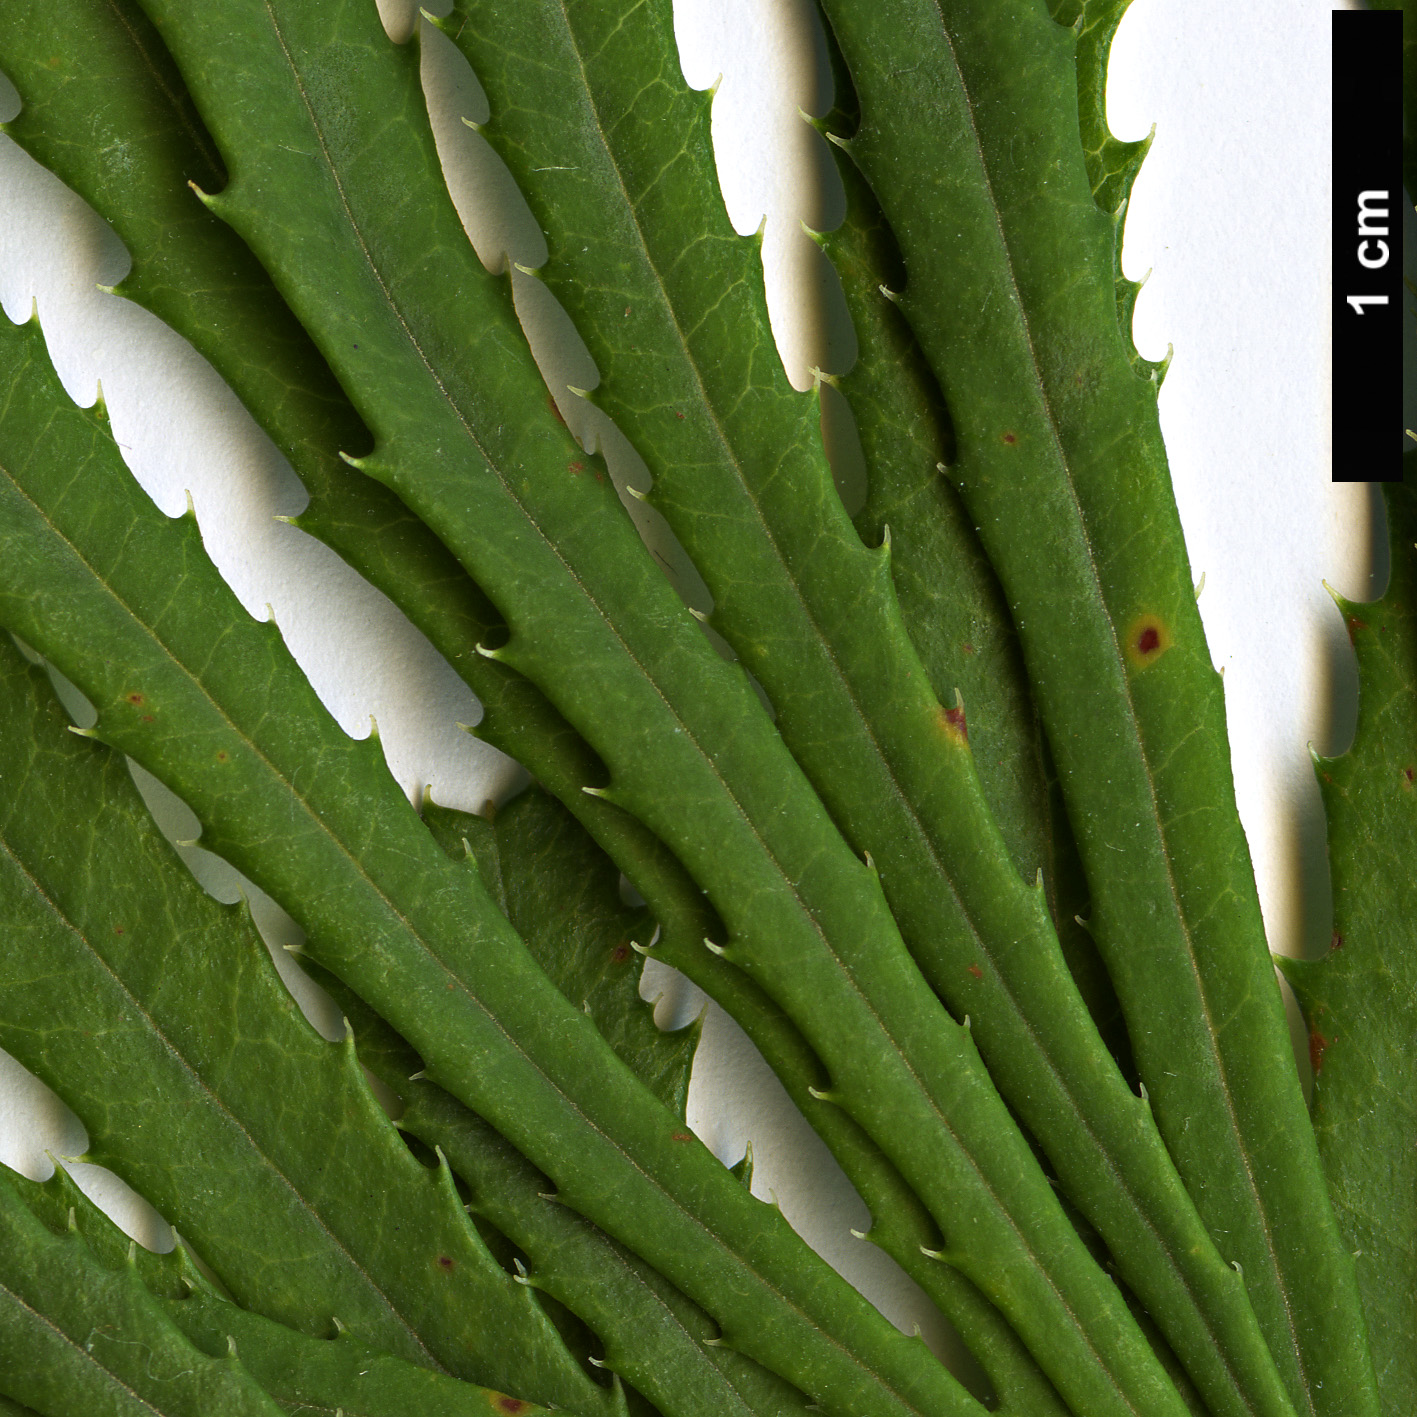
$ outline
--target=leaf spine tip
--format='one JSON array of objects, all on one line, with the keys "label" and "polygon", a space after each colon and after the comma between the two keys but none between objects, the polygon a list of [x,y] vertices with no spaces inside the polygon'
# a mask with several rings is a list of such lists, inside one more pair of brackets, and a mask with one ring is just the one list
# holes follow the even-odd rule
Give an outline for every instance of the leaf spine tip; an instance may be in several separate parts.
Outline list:
[{"label": "leaf spine tip", "polygon": [[900,294],[891,290],[883,283],[878,286],[879,293],[894,304],[899,304],[900,298]]},{"label": "leaf spine tip", "polygon": [[567,391],[579,398],[589,400],[591,395],[589,390],[568,384],[566,386]]},{"label": "leaf spine tip", "polygon": [[703,611],[691,605],[688,608],[690,615],[697,621],[702,624],[706,624],[710,623],[712,613]]},{"label": "leaf spine tip", "polygon": [[591,786],[583,786],[581,790],[587,795],[594,797],[608,800],[610,794],[607,789],[593,787]]},{"label": "leaf spine tip", "polygon": [[827,140],[846,152],[850,152],[850,140],[829,130],[824,133]]},{"label": "leaf spine tip", "polygon": [[226,1335],[227,1351],[227,1358],[233,1361],[237,1361],[237,1345],[233,1335]]},{"label": "leaf spine tip", "polygon": [[604,1369],[608,1366],[606,1362],[597,1358],[592,1355],[587,1354],[587,1361],[594,1367],[598,1369]]},{"label": "leaf spine tip", "polygon": [[338,455],[341,460],[350,466],[360,470],[364,468],[366,460],[361,458],[355,457],[341,450]]},{"label": "leaf spine tip", "polygon": [[476,132],[481,132],[483,125],[467,117],[462,117],[461,122],[466,126]]},{"label": "leaf spine tip", "polygon": [[409,1075],[407,1080],[410,1081],[421,1080],[426,1078],[426,1070],[421,1069]]},{"label": "leaf spine tip", "polygon": [[331,1315],[331,1320],[337,1332],[337,1335],[342,1336],[348,1332],[347,1326],[336,1316]]},{"label": "leaf spine tip", "polygon": [[653,945],[641,945],[639,942],[631,940],[630,943],[630,948],[640,955],[648,957],[651,953]]},{"label": "leaf spine tip", "polygon": [[815,1099],[820,1101],[831,1102],[834,1100],[830,1092],[818,1089],[809,1085],[808,1090],[809,1094]]},{"label": "leaf spine tip", "polygon": [[940,1250],[934,1250],[922,1245],[919,1248],[921,1254],[933,1260],[945,1260],[945,1252]]},{"label": "leaf spine tip", "polygon": [[862,1241],[869,1239],[868,1233],[853,1227],[849,1232],[853,1238]]},{"label": "leaf spine tip", "polygon": [[703,943],[709,950],[717,956],[722,957],[726,955],[726,947],[718,945],[705,936]]},{"label": "leaf spine tip", "polygon": [[626,483],[624,487],[625,493],[635,500],[644,503],[648,503],[650,499],[648,491],[643,491],[633,486],[632,484]]},{"label": "leaf spine tip", "polygon": [[533,268],[517,261],[513,261],[512,264],[514,270],[526,276],[539,279],[537,271]]},{"label": "leaf spine tip", "polygon": [[1194,597],[1197,602],[1203,591],[1206,581],[1206,573],[1203,571],[1201,576],[1195,585],[1194,590]]}]

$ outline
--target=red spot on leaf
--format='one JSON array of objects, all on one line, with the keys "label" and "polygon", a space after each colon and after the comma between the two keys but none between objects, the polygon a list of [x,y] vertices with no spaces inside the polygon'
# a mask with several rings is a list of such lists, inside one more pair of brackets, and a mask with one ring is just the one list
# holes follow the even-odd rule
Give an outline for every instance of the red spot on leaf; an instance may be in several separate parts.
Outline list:
[{"label": "red spot on leaf", "polygon": [[955,707],[944,710],[944,718],[950,726],[964,741],[968,741],[968,734],[965,710],[961,707]]},{"label": "red spot on leaf", "polygon": [[1008,445],[1013,445],[1017,443],[1017,436],[1012,432],[1006,432],[1003,436],[1004,443]]},{"label": "red spot on leaf", "polygon": [[1337,950],[1343,948],[1345,942],[1343,937],[1339,931],[1335,929],[1332,934],[1331,943],[1331,950]]},{"label": "red spot on leaf", "polygon": [[125,928],[120,926],[115,928],[114,934],[121,935],[125,934]]},{"label": "red spot on leaf", "polygon": [[142,704],[144,700],[143,694],[135,692],[127,696],[129,703],[136,705]]},{"label": "red spot on leaf", "polygon": [[217,760],[220,762],[228,761],[229,754],[224,750],[219,750],[216,755]]},{"label": "red spot on leaf", "polygon": [[692,1134],[687,1132],[676,1132],[671,1135],[673,1140],[681,1142],[687,1142],[692,1140]]},{"label": "red spot on leaf", "polygon": [[622,943],[616,946],[612,952],[612,958],[613,962],[618,964],[626,961],[630,955],[630,949],[629,944]]},{"label": "red spot on leaf", "polygon": [[676,411],[675,417],[679,420],[684,420],[686,416],[683,412]]},{"label": "red spot on leaf", "polygon": [[577,460],[573,460],[567,463],[567,470],[574,475],[579,475],[584,469],[584,463]]},{"label": "red spot on leaf", "polygon": [[497,1393],[489,1393],[489,1399],[493,1411],[506,1414],[522,1414],[531,1411],[531,1404],[524,1400]]},{"label": "red spot on leaf", "polygon": [[1414,782],[1414,770],[1411,766],[1404,769],[1404,774],[1406,782],[1410,784]]},{"label": "red spot on leaf", "polygon": [[1146,667],[1162,656],[1171,646],[1171,634],[1165,622],[1155,614],[1145,613],[1136,618],[1129,627],[1123,642],[1128,660],[1136,669]]},{"label": "red spot on leaf", "polygon": [[971,642],[965,642],[962,647],[963,652],[968,655],[973,655],[976,653],[976,649]]},{"label": "red spot on leaf", "polygon": [[455,1266],[452,1258],[445,1255],[438,1255],[436,1262],[437,1266],[445,1272],[451,1272]]},{"label": "red spot on leaf", "polygon": [[976,964],[972,964],[967,967],[970,974],[977,980],[983,978],[983,970]]},{"label": "red spot on leaf", "polygon": [[1353,642],[1357,631],[1368,628],[1367,623],[1356,616],[1349,616],[1346,621],[1346,625],[1351,644]]},{"label": "red spot on leaf", "polygon": [[1318,1074],[1321,1070],[1324,1053],[1334,1040],[1323,1036],[1318,1030],[1314,1028],[1309,1035],[1309,1053],[1311,1065],[1314,1073]]},{"label": "red spot on leaf", "polygon": [[546,399],[548,406],[561,424],[565,427],[565,421],[553,397],[548,392]]}]

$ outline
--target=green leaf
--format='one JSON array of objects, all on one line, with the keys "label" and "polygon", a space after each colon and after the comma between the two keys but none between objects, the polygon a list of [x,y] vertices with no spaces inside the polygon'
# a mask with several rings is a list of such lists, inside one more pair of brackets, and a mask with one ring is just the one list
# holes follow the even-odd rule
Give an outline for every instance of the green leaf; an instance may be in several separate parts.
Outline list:
[{"label": "green leaf", "polygon": [[[426,168],[433,158],[411,60],[383,44],[368,14],[255,11],[239,25],[155,0],[149,5],[229,162],[239,152],[228,189],[208,200],[261,254],[376,433],[376,452],[359,465],[389,484],[440,533],[507,616],[512,638],[497,654],[535,679],[599,750],[611,772],[609,795],[661,834],[700,878],[732,933],[730,954],[780,998],[832,1071],[833,1094],[884,1142],[908,1180],[968,1243],[948,1254],[1024,1328],[1052,1376],[1106,1404],[1170,1401],[1171,1389],[1115,1293],[1077,1241],[987,1080],[966,1031],[950,1024],[905,957],[874,876],[846,849],[793,769],[740,673],[710,654],[606,489],[589,478],[536,395],[535,369],[505,343],[516,330],[505,300],[457,244],[450,207],[421,205],[413,222],[389,189],[390,174]],[[237,77],[260,73],[260,87],[233,104]]]},{"label": "green leaf", "polygon": [[619,873],[564,807],[535,786],[487,819],[425,803],[423,818],[438,843],[453,860],[463,860],[469,846],[488,890],[553,982],[573,1005],[585,1012],[621,1058],[668,1108],[682,1117],[698,1035],[697,1025],[669,1035],[655,1027],[652,1007],[640,998],[637,945],[649,945],[656,925],[648,910],[624,906],[619,897]]},{"label": "green leaf", "polygon": [[102,1265],[112,1271],[129,1264],[170,1320],[203,1354],[225,1358],[234,1349],[245,1372],[281,1407],[289,1413],[352,1417],[418,1417],[435,1410],[442,1417],[488,1417],[497,1414],[537,1414],[545,1410],[529,1403],[459,1381],[368,1347],[341,1328],[332,1338],[314,1338],[248,1312],[217,1295],[181,1247],[162,1255],[137,1248],[87,1199],[61,1167],[52,1178],[42,1185],[16,1176],[11,1182],[32,1212],[55,1232],[72,1226]]},{"label": "green leaf", "polygon": [[[853,847],[873,861],[900,931],[928,981],[971,1032],[1001,1092],[1048,1154],[1065,1189],[1104,1237],[1123,1277],[1138,1292],[1221,1411],[1291,1410],[1238,1277],[1214,1249],[1151,1121],[1092,1027],[1055,937],[1042,895],[1019,877],[981,789],[961,710],[945,712],[904,628],[890,574],[893,546],[868,552],[840,502],[820,442],[817,404],[792,390],[773,349],[756,249],[733,234],[716,193],[707,99],[688,90],[675,72],[669,10],[632,3],[589,7],[463,0],[446,25],[475,66],[492,108],[485,134],[501,147],[552,236],[545,278],[576,321],[603,376],[594,398],[631,438],[656,480],[649,502],[666,516],[716,598],[713,620],[774,702],[777,728]],[[966,525],[937,516],[911,523],[929,562],[973,561],[972,612],[992,637],[1008,636],[1007,613],[983,575]],[[873,454],[914,456],[916,478],[938,479],[939,448],[883,447],[873,439]],[[1035,731],[1031,709],[1015,691],[1008,742]],[[862,353],[882,381],[896,371],[868,343]],[[925,1186],[921,1194],[950,1238],[950,1213]],[[1065,1397],[1075,1395],[1076,1368],[1049,1370]],[[867,424],[899,422],[899,406],[872,410]],[[1038,1333],[996,1294],[1016,1327],[1035,1343]],[[1041,770],[1033,783],[1035,817],[1046,810]]]},{"label": "green leaf", "polygon": [[122,468],[102,418],[67,406],[33,326],[1,331],[7,368],[0,414],[0,618],[53,661],[98,708],[96,735],[153,769],[199,815],[206,843],[287,907],[304,929],[310,953],[367,998],[426,1058],[429,1075],[486,1118],[556,1182],[563,1199],[640,1253],[712,1313],[728,1340],[842,1412],[869,1401],[885,1412],[970,1410],[974,1405],[944,1369],[898,1332],[801,1243],[774,1209],[752,1199],[621,1064],[584,1014],[570,1005],[538,968],[469,868],[447,861],[390,777],[376,741],[351,742],[326,714],[270,626],[252,623],[202,554],[191,518],[172,524],[153,509]]},{"label": "green leaf", "polygon": [[333,1321],[397,1356],[590,1414],[614,1412],[613,1400],[578,1368],[535,1301],[495,1263],[466,1219],[446,1174],[428,1170],[410,1155],[369,1091],[350,1047],[328,1044],[307,1024],[280,981],[244,907],[219,905],[202,891],[153,825],[120,755],[74,736],[41,671],[0,642],[0,776],[8,809],[0,814],[0,897],[9,921],[8,945],[0,965],[0,1043],[63,1098],[90,1130],[90,1160],[112,1168],[174,1223],[243,1305],[307,1332],[330,1333]]},{"label": "green leaf", "polygon": [[1315,762],[1328,819],[1335,906],[1333,948],[1322,961],[1279,961],[1299,999],[1309,1031],[1314,1075],[1313,1119],[1344,1242],[1353,1252],[1384,1413],[1397,1415],[1417,1408],[1417,1354],[1410,1340],[1417,1327],[1417,1000],[1417,788],[1417,731],[1412,708],[1417,699],[1417,493],[1409,484],[1386,487],[1392,574],[1385,597],[1370,605],[1338,599],[1358,658],[1360,706],[1357,734],[1347,755]]},{"label": "green leaf", "polygon": [[97,1262],[77,1234],[53,1235],[20,1201],[4,1168],[0,1168],[0,1392],[46,1417],[63,1417],[78,1411],[102,1417],[274,1417],[279,1410],[231,1357],[212,1359],[198,1351],[169,1320],[130,1267],[112,1273]]},{"label": "green leaf", "polygon": [[557,1201],[548,1189],[550,1183],[480,1118],[422,1075],[422,1060],[392,1029],[339,981],[312,966],[316,979],[327,987],[347,1013],[363,1062],[402,1099],[400,1127],[443,1153],[468,1191],[470,1211],[490,1222],[519,1249],[525,1282],[553,1296],[586,1322],[604,1344],[603,1363],[652,1400],[664,1413],[795,1414],[806,1412],[806,1399],[756,1364],[714,1340],[718,1328],[703,1311],[646,1264]]},{"label": "green leaf", "polygon": [[1156,419],[1155,380],[1139,377],[1118,321],[1115,218],[1095,204],[1078,127],[1097,115],[1097,66],[1079,112],[1074,35],[1034,3],[975,4],[975,0],[822,0],[861,100],[862,127],[847,143],[900,243],[907,277],[900,303],[944,392],[957,439],[951,471],[1007,594],[1089,882],[1094,933],[1124,1009],[1138,1067],[1163,1136],[1221,1253],[1238,1266],[1293,1403],[1305,1412],[1373,1413],[1375,1401],[1350,1260],[1340,1244],[1308,1126],[1233,795],[1220,684],[1204,644]]}]

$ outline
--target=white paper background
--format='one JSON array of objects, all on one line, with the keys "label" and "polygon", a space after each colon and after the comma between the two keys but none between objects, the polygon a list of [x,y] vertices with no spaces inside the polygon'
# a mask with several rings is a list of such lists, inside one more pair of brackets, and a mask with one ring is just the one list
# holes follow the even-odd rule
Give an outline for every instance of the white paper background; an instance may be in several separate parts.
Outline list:
[{"label": "white paper background", "polygon": [[[1373,503],[1367,486],[1331,486],[1327,451],[1329,7],[1314,3],[1135,0],[1114,45],[1108,107],[1114,132],[1127,139],[1158,128],[1128,215],[1124,265],[1130,276],[1153,272],[1136,308],[1136,344],[1151,358],[1177,351],[1161,396],[1161,414],[1195,577],[1206,575],[1200,605],[1216,664],[1224,668],[1237,789],[1274,947],[1293,954],[1321,949],[1330,926],[1322,826],[1307,750],[1338,751],[1351,733],[1355,689],[1346,636],[1321,581],[1356,599],[1372,595]],[[394,608],[316,543],[272,518],[300,510],[304,493],[281,458],[202,360],[145,313],[96,289],[122,276],[127,258],[111,232],[5,139],[0,139],[0,302],[16,320],[37,300],[55,362],[72,397],[90,403],[99,379],[133,471],[167,512],[180,513],[190,490],[211,554],[253,614],[271,606],[293,651],[345,729],[362,736],[375,715],[393,771],[411,792],[430,781],[441,801],[471,809],[515,787],[519,770],[457,729],[479,712],[467,690]],[[722,76],[713,112],[726,202],[738,230],[752,232],[767,213],[764,245],[775,330],[794,381],[805,387],[812,364],[841,370],[852,341],[832,328],[831,289],[798,225],[831,226],[840,214],[818,138],[797,115],[831,103],[808,0],[676,0],[676,19],[686,77],[699,88]],[[918,1323],[937,1348],[948,1344],[939,1318],[885,1257],[848,1234],[867,1222],[864,1208],[733,1025],[710,1008],[689,1106],[693,1127],[728,1162],[754,1143],[757,1192],[776,1194],[790,1220],[906,1328]],[[487,117],[476,86],[436,59],[428,79],[441,96],[457,191],[483,260],[542,264],[545,248],[514,202],[488,216],[502,185],[459,116]],[[86,1145],[78,1121],[19,1067],[0,1055],[0,1159],[36,1177],[49,1174],[48,1152],[72,1157]],[[542,365],[563,383],[591,384],[585,358],[536,304],[542,287],[517,278],[525,319],[550,331]],[[146,1243],[171,1244],[167,1229],[113,1178],[81,1166],[78,1175]],[[660,1019],[691,1017],[700,1001],[660,975],[646,989],[667,992]],[[200,851],[187,854],[222,894],[235,894],[231,873]],[[265,910],[276,944],[296,939],[294,925]],[[633,460],[610,448],[615,470],[633,478]],[[321,1026],[334,1035],[339,1021],[313,1001]]]}]

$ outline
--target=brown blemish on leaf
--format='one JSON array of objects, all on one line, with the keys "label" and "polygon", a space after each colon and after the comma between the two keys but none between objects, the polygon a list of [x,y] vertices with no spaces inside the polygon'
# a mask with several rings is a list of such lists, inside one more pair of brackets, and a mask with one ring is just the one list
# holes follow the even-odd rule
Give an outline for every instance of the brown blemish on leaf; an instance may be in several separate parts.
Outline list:
[{"label": "brown blemish on leaf", "polygon": [[1368,628],[1367,623],[1356,616],[1348,616],[1346,622],[1346,626],[1350,643],[1354,643],[1356,631]]},{"label": "brown blemish on leaf", "polygon": [[565,421],[554,398],[548,393],[546,396],[546,401],[549,408],[563,427],[566,426]]},{"label": "brown blemish on leaf", "polygon": [[1309,1036],[1309,1055],[1312,1068],[1316,1075],[1320,1072],[1325,1051],[1336,1039],[1337,1035],[1333,1038],[1326,1038],[1317,1029],[1313,1029]]},{"label": "brown blemish on leaf", "polygon": [[1145,668],[1161,657],[1172,644],[1172,637],[1168,626],[1158,615],[1145,613],[1136,618],[1129,627],[1124,638],[1124,652],[1128,662],[1133,668],[1140,669]]},{"label": "brown blemish on leaf", "polygon": [[628,944],[622,943],[616,946],[612,952],[612,961],[617,964],[625,962],[630,957],[630,948]]},{"label": "brown blemish on leaf", "polygon": [[1017,444],[1017,436],[1012,432],[1007,432],[1002,435],[1002,441],[1006,444],[1011,446]]},{"label": "brown blemish on leaf", "polygon": [[455,1266],[452,1258],[446,1255],[439,1255],[436,1260],[437,1266],[445,1272],[451,1272]]},{"label": "brown blemish on leaf", "polygon": [[1331,950],[1338,950],[1343,948],[1345,942],[1343,937],[1339,931],[1335,929],[1332,933],[1331,942]]},{"label": "brown blemish on leaf", "polygon": [[687,1132],[678,1131],[672,1134],[672,1139],[681,1142],[687,1142],[692,1140],[692,1134]]},{"label": "brown blemish on leaf", "polygon": [[127,700],[130,704],[139,705],[145,701],[143,694],[136,692],[128,695]]},{"label": "brown blemish on leaf", "polygon": [[224,762],[228,761],[229,755],[225,750],[219,750],[216,755],[217,760],[220,762]]},{"label": "brown blemish on leaf", "polygon": [[573,475],[579,475],[584,469],[584,463],[578,460],[573,460],[567,463],[567,470]]},{"label": "brown blemish on leaf", "polygon": [[974,655],[977,651],[971,642],[965,642],[962,647],[963,652],[968,655]]},{"label": "brown blemish on leaf", "polygon": [[494,1412],[505,1414],[523,1414],[532,1411],[532,1406],[528,1401],[503,1394],[488,1391],[489,1405]]},{"label": "brown blemish on leaf", "polygon": [[967,967],[968,971],[975,979],[979,980],[983,978],[983,970],[976,964],[972,964]]},{"label": "brown blemish on leaf", "polygon": [[965,710],[960,706],[941,710],[941,718],[948,735],[960,743],[968,745],[968,731]]}]

